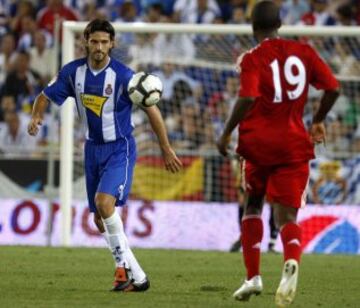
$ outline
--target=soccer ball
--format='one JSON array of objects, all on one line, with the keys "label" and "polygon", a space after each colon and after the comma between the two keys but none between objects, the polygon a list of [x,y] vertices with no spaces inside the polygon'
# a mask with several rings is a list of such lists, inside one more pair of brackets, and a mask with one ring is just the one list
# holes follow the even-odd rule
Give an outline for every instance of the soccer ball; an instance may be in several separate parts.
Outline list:
[{"label": "soccer ball", "polygon": [[131,100],[134,104],[139,105],[145,107],[149,107],[158,103],[160,100],[162,94],[163,86],[160,78],[154,75],[143,72],[135,73],[128,83],[128,93]]}]

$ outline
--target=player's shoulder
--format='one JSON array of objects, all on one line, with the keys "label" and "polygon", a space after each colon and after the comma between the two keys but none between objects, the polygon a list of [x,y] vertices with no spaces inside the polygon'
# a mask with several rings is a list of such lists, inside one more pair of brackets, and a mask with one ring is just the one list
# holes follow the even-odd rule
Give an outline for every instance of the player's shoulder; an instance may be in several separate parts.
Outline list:
[{"label": "player's shoulder", "polygon": [[282,45],[283,43],[284,50],[288,49],[290,49],[288,48],[297,50],[302,53],[305,54],[311,52],[309,53],[315,52],[315,51],[307,41],[303,40],[285,39],[281,39]]},{"label": "player's shoulder", "polygon": [[297,46],[301,48],[312,48],[311,45],[310,45],[308,40],[304,39],[297,39],[299,40],[291,39],[285,39],[283,40],[289,43],[287,44],[293,44],[291,45]]},{"label": "player's shoulder", "polygon": [[110,61],[109,67],[112,69],[116,76],[116,79],[120,81],[121,83],[125,83],[129,82],[129,81],[134,74],[134,71],[129,67],[123,63],[113,58],[111,58],[111,63]]},{"label": "player's shoulder", "polygon": [[109,66],[116,72],[122,73],[132,71],[128,66],[121,62],[116,59],[112,58],[111,57],[111,61]]},{"label": "player's shoulder", "polygon": [[255,46],[242,54],[242,59],[241,59],[245,66],[246,65],[252,65],[256,66],[259,61],[263,58],[264,52],[266,55],[267,51],[265,49],[268,47],[262,43],[260,43]]},{"label": "player's shoulder", "polygon": [[254,58],[254,52],[256,49],[256,47],[244,52],[237,58],[236,65],[238,71],[241,71],[241,68],[251,65],[255,64],[254,63],[253,56]]},{"label": "player's shoulder", "polygon": [[76,72],[77,68],[86,64],[87,60],[86,58],[81,58],[72,61],[66,64],[62,67],[62,72],[65,74],[71,74],[75,72]]}]

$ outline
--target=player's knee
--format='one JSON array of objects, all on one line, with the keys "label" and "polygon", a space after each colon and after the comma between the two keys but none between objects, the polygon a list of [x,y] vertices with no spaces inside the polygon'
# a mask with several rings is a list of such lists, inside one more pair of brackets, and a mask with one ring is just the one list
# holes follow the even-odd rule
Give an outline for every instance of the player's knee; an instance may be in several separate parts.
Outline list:
[{"label": "player's knee", "polygon": [[294,215],[294,214],[290,212],[286,212],[282,217],[282,220],[280,220],[280,227],[281,227],[286,224],[289,223],[293,222],[294,224],[296,221],[296,215]]},{"label": "player's knee", "polygon": [[115,203],[115,199],[114,197],[107,194],[99,193],[95,195],[95,204],[98,212],[102,218],[107,218],[111,216],[113,214],[114,210]]},{"label": "player's knee", "polygon": [[101,212],[99,210],[102,206],[102,202],[103,203],[100,197],[96,196],[95,197],[95,205],[98,210],[99,214],[101,214]]},{"label": "player's knee", "polygon": [[263,196],[254,196],[250,195],[248,198],[248,200],[245,209],[245,214],[248,215],[261,215],[263,206]]},{"label": "player's knee", "polygon": [[248,205],[245,210],[245,214],[246,216],[251,215],[257,215],[257,216],[261,215],[262,211],[261,208],[256,207],[249,205]]},{"label": "player's knee", "polygon": [[282,206],[280,205],[274,205],[275,223],[277,227],[277,228],[281,228],[283,226],[288,223],[294,222],[295,223],[297,219],[297,209],[295,208]]}]

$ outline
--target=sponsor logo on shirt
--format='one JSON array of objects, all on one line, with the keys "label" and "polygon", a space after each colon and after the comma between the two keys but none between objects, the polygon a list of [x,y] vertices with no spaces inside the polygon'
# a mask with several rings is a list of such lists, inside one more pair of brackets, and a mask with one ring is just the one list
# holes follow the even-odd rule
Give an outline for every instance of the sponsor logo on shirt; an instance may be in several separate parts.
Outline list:
[{"label": "sponsor logo on shirt", "polygon": [[82,93],[80,95],[82,104],[87,108],[93,112],[99,117],[101,116],[103,106],[107,100],[109,98],[107,97],[99,96],[90,94],[86,94]]}]

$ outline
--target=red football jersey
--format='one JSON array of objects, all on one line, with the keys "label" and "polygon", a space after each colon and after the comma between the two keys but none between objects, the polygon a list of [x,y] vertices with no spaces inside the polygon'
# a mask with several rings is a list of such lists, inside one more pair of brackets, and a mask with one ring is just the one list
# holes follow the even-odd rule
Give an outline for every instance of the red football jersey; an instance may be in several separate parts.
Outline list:
[{"label": "red football jersey", "polygon": [[254,106],[240,123],[239,128],[239,138],[237,152],[252,163],[263,165],[271,165],[284,164],[308,160],[314,158],[314,148],[309,135],[305,128],[302,120],[304,108],[307,98],[309,84],[318,89],[330,90],[339,87],[338,83],[330,69],[309,45],[291,40],[276,38],[274,39],[267,39],[244,55],[240,63],[240,84],[239,97],[255,97]]}]

